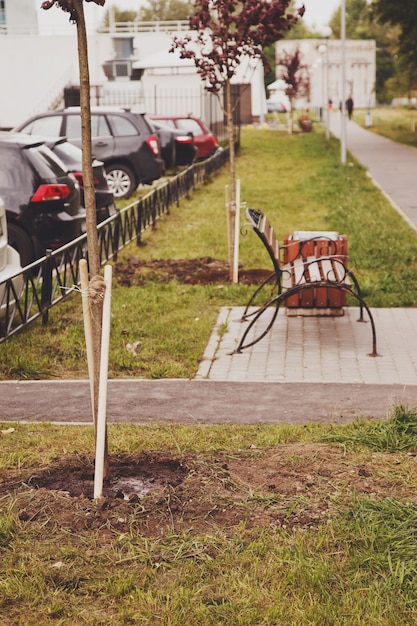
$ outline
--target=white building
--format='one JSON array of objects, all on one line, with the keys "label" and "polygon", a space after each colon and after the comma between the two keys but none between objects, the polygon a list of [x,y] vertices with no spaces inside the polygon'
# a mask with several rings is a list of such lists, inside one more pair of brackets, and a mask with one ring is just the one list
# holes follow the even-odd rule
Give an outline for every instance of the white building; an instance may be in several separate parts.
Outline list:
[{"label": "white building", "polygon": [[[137,105],[151,113],[165,113],[159,108],[164,99],[171,109],[176,100],[181,102],[181,114],[192,113],[208,121],[205,115],[209,108],[212,114],[213,104],[207,105],[208,98],[193,63],[186,67],[183,60],[169,52],[174,34],[184,34],[188,28],[188,22],[112,24],[110,29],[99,28],[98,20],[88,21],[88,14],[105,16],[105,9],[92,3],[85,3],[89,58],[90,82],[93,87],[92,96],[96,94],[101,104]],[[55,7],[41,13],[61,17],[59,28],[40,23],[40,0],[0,0],[0,56],[2,60],[2,93],[0,97],[0,128],[11,128],[32,115],[62,105],[65,88],[79,85],[79,77],[76,26],[69,24],[69,14]],[[261,119],[266,112],[266,99],[263,86],[263,66],[259,63],[251,69],[249,60],[242,68],[236,81],[243,96],[241,111],[245,122]],[[217,106],[216,119],[223,115]]]},{"label": "white building", "polygon": [[[285,40],[277,42],[276,51],[276,59],[277,73],[279,69],[279,60],[284,51],[291,53],[298,47],[301,53],[302,63],[308,66],[310,81],[310,106],[319,109],[326,107],[329,100],[331,100],[335,109],[339,107],[342,97],[342,44],[340,40],[330,39],[307,39],[303,40]],[[344,92],[347,98],[351,94],[355,107],[360,108],[367,108],[375,106],[376,54],[376,45],[374,40],[346,40],[345,45],[345,87]]]},{"label": "white building", "polygon": [[34,29],[37,29],[37,14],[34,2],[28,2],[28,0],[0,0],[0,33],[3,32],[28,32]]}]

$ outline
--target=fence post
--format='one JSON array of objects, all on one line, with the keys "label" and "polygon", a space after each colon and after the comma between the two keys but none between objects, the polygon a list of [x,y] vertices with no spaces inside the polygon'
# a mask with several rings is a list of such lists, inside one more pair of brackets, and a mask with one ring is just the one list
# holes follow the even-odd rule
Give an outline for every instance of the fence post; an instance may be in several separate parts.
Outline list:
[{"label": "fence post", "polygon": [[118,251],[119,240],[120,230],[120,221],[121,219],[120,214],[120,210],[117,210],[114,226],[114,231],[112,240],[113,252],[113,257],[114,261],[117,261]]},{"label": "fence post", "polygon": [[141,241],[142,225],[143,215],[143,200],[142,198],[137,202],[136,213],[136,245],[140,247]]},{"label": "fence post", "polygon": [[46,251],[45,260],[42,266],[42,280],[41,301],[42,323],[43,326],[47,326],[49,310],[52,300],[52,250],[48,248]]},{"label": "fence post", "polygon": [[157,216],[158,215],[157,206],[159,206],[159,198],[160,194],[158,188],[156,188],[155,191],[153,199],[154,199],[154,202],[152,202],[152,208],[151,210],[152,220],[151,222],[152,230],[155,230],[156,226]]}]

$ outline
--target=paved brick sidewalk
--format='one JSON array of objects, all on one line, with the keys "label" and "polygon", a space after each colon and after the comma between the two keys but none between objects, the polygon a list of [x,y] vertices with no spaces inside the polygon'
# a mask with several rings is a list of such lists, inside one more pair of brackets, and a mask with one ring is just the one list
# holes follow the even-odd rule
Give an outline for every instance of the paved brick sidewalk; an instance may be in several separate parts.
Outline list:
[{"label": "paved brick sidewalk", "polygon": [[[345,309],[345,316],[336,318],[322,317],[286,317],[284,308],[280,313],[270,333],[259,342],[241,353],[232,353],[247,324],[239,321],[244,308],[225,308],[221,310],[196,378],[229,381],[258,381],[292,383],[352,383],[417,385],[417,309],[409,308],[372,309],[376,327],[379,357],[370,357],[372,342],[370,322],[358,323],[359,309],[354,307]],[[257,331],[261,332],[263,325],[259,320]],[[225,326],[228,330],[219,337],[219,328],[223,333]]]}]

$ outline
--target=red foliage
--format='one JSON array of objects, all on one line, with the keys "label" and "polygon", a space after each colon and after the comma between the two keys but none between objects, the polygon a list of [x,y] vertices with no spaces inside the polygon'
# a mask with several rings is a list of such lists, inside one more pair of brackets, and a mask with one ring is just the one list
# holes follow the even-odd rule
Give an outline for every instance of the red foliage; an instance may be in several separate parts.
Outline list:
[{"label": "red foliage", "polygon": [[[68,12],[70,15],[70,21],[76,23],[77,21],[77,12],[74,6],[73,0],[44,0],[41,5],[41,8],[47,10],[54,6],[54,5],[60,8],[65,12]],[[87,2],[93,2],[100,6],[104,6],[106,0],[84,0]]]},{"label": "red foliage", "polygon": [[197,32],[180,38],[176,36],[171,51],[179,49],[181,58],[192,58],[202,79],[206,82],[206,89],[217,94],[225,82],[233,77],[243,57],[261,58],[267,70],[269,70],[268,63],[262,52],[263,48],[283,38],[286,32],[297,23],[299,17],[304,14],[304,6],[293,13],[286,13],[292,0],[194,0],[195,12],[189,19],[190,29]]},{"label": "red foliage", "polygon": [[284,80],[287,86],[285,92],[290,99],[291,100],[297,97],[307,96],[310,88],[310,80],[307,65],[301,63],[301,53],[299,48],[297,47],[292,53],[284,51],[282,55],[278,60],[278,64],[279,68],[277,78]]}]

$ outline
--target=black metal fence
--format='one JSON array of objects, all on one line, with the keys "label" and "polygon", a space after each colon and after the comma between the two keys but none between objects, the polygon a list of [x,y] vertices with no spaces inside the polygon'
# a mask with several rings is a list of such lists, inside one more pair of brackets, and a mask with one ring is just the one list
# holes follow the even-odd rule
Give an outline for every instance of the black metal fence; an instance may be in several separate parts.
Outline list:
[{"label": "black metal fence", "polygon": [[[46,256],[24,268],[22,272],[0,283],[0,344],[37,319],[42,318],[42,324],[47,325],[49,309],[61,301],[72,291],[80,286],[79,260],[87,257],[87,237],[84,235],[55,251],[47,251]],[[228,150],[223,150],[203,162],[196,163],[169,180],[164,184],[155,188],[137,201],[121,210],[98,226],[98,232],[100,261],[102,266],[111,260],[116,260],[118,252],[131,242],[140,242],[141,236],[146,229],[154,227],[158,219],[165,214],[197,185],[207,182],[212,174],[223,166],[228,160]]]}]

